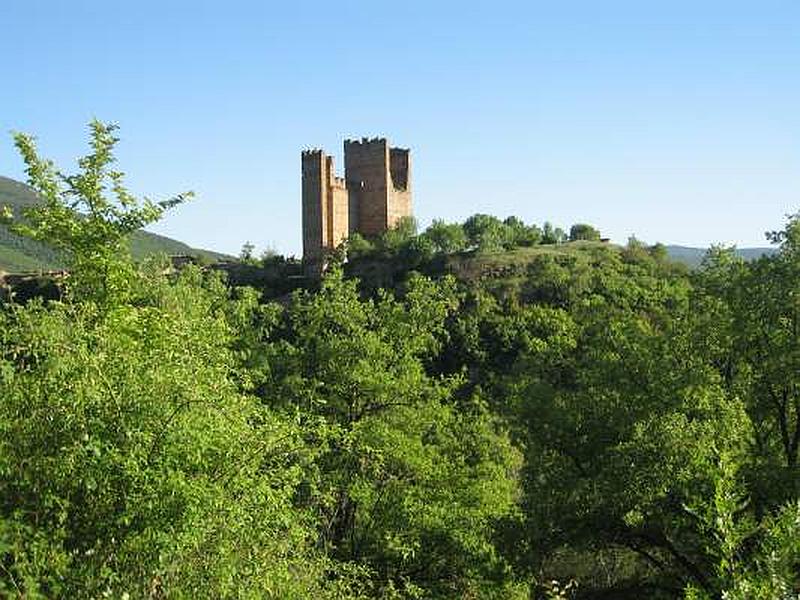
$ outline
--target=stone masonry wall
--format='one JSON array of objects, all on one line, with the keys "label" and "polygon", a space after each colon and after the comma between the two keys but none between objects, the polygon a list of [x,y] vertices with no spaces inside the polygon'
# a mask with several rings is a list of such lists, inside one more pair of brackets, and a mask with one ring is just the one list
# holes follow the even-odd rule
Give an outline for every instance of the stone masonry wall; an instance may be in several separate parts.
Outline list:
[{"label": "stone masonry wall", "polygon": [[336,178],[333,159],[327,156],[326,166],[327,170],[326,191],[328,205],[327,212],[329,216],[327,224],[328,229],[326,249],[335,249],[349,234],[349,196],[344,178]]},{"label": "stone masonry wall", "polygon": [[327,240],[327,227],[323,225],[327,222],[327,202],[322,201],[325,197],[323,186],[323,166],[324,156],[321,150],[303,151],[301,160],[302,166],[302,211],[303,253],[304,257],[312,261],[319,260]]},{"label": "stone masonry wall", "polygon": [[386,139],[363,139],[359,141],[348,140],[344,141],[345,164],[345,177],[348,187],[353,193],[357,208],[357,226],[351,228],[366,236],[376,236],[387,229],[387,213],[389,192],[391,188],[389,177],[389,146]]},{"label": "stone masonry wall", "polygon": [[333,159],[320,150],[303,151],[302,156],[302,188],[303,256],[308,262],[321,262],[326,251],[334,249],[350,234],[356,232],[368,237],[377,236],[396,224],[400,218],[411,215],[411,170],[409,150],[390,147],[385,138],[363,138],[359,141],[349,140],[344,141],[345,178],[336,177]]}]

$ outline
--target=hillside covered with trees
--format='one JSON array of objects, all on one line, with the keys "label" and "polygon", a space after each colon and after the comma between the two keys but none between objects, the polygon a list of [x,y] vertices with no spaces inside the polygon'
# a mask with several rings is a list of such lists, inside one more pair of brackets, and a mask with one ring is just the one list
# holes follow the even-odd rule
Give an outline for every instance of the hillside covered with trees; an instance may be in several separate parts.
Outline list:
[{"label": "hillside covered with trees", "polygon": [[[65,267],[66,261],[55,249],[43,242],[38,242],[12,232],[4,225],[0,223],[0,271],[13,272],[24,272],[59,269]],[[147,257],[160,254],[197,256],[206,261],[212,261],[227,257],[218,253],[193,248],[181,242],[143,230],[132,232],[128,241],[133,259],[142,260]],[[24,210],[40,204],[42,200],[36,192],[29,186],[9,178],[0,176],[0,207],[6,207],[18,216],[22,216]]]},{"label": "hillside covered with trees", "polygon": [[94,121],[90,150],[74,176],[60,177],[24,134],[15,138],[41,202],[7,221],[15,235],[55,248],[70,269],[61,301],[5,302],[0,315],[0,596],[24,598],[526,599],[537,598],[771,599],[796,597],[800,590],[800,346],[797,299],[800,295],[800,218],[794,217],[769,236],[777,251],[747,263],[728,249],[713,249],[696,271],[671,262],[660,246],[606,244],[590,225],[563,231],[478,214],[465,224],[436,223],[421,235],[401,226],[379,240],[350,239],[346,265],[335,256],[320,283],[275,302],[252,287],[227,285],[219,273],[190,265],[174,274],[156,258],[134,262],[127,237],[185,200],[183,195],[158,203],[133,199],[113,165],[114,128]]}]

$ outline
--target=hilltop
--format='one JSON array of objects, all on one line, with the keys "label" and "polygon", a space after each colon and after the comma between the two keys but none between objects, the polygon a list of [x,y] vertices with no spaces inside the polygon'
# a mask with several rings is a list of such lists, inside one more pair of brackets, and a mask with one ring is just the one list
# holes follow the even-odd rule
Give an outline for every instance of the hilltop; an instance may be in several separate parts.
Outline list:
[{"label": "hilltop", "polygon": [[627,263],[636,262],[650,265],[655,269],[681,274],[687,272],[688,266],[672,259],[666,254],[645,246],[633,249],[606,242],[587,240],[578,240],[552,244],[545,244],[492,251],[469,250],[447,254],[439,254],[420,260],[410,260],[401,253],[390,255],[367,255],[354,258],[345,264],[345,273],[360,280],[361,289],[367,293],[375,293],[379,288],[401,289],[413,269],[435,279],[445,275],[452,275],[469,288],[481,288],[503,297],[524,297],[532,281],[547,277],[547,273],[553,269],[567,268],[571,272],[586,272],[599,265],[611,263]]},{"label": "hilltop", "polygon": [[[57,252],[45,245],[16,235],[10,232],[7,227],[0,225],[0,271],[17,272],[58,269],[64,265]],[[135,259],[139,260],[147,256],[160,253],[171,255],[181,254],[197,256],[210,261],[214,261],[230,257],[207,250],[193,248],[185,243],[160,235],[144,231],[140,231],[133,234],[130,241],[131,251]],[[40,200],[35,191],[25,184],[10,178],[0,176],[0,206],[9,206],[15,214],[20,214],[24,208],[36,205]]]}]

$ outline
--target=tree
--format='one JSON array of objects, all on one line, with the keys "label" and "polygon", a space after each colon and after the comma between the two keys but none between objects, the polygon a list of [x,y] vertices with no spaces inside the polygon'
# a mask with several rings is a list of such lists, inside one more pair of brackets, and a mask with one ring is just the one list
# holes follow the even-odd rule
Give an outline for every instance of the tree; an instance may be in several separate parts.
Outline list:
[{"label": "tree", "polygon": [[[771,600],[777,598],[788,598],[800,588],[800,578],[797,567],[800,557],[800,504],[795,501],[786,504],[775,514],[768,517],[762,525],[763,534],[759,536],[759,543],[753,558],[741,567],[735,578],[730,578],[727,586],[723,593],[723,597],[733,600]],[[742,546],[739,551],[745,550]]]},{"label": "tree", "polygon": [[709,539],[683,506],[705,496],[713,483],[713,464],[708,449],[713,444],[742,458],[747,448],[749,422],[741,402],[726,395],[704,357],[694,345],[688,283],[683,275],[623,260],[612,250],[605,253],[543,254],[529,264],[518,297],[507,298],[472,293],[454,321],[443,365],[449,373],[465,369],[473,386],[492,399],[491,408],[509,419],[516,443],[526,452],[520,480],[524,490],[518,522],[511,518],[505,530],[504,549],[520,570],[539,578],[577,579],[583,593],[614,596],[624,588],[655,598],[654,587],[673,587],[664,597],[680,595],[684,582],[695,581],[714,589],[714,572],[710,568]]},{"label": "tree", "polygon": [[370,254],[375,251],[375,245],[370,241],[357,232],[353,232],[348,236],[346,243],[346,253],[349,259],[356,259]]},{"label": "tree", "polygon": [[510,216],[502,223],[508,228],[509,236],[509,241],[507,245],[510,248],[522,246],[532,246],[538,244],[541,239],[541,232],[536,225],[527,226],[522,220],[514,216]]},{"label": "tree", "polygon": [[[17,137],[33,182],[46,193],[44,205],[32,211],[15,227],[70,252],[72,289],[65,301],[46,304],[36,299],[23,306],[11,303],[0,311],[0,582],[2,597],[169,597],[358,598],[358,573],[330,561],[316,547],[315,514],[295,503],[317,450],[299,419],[278,414],[248,393],[252,382],[243,366],[247,354],[234,326],[266,312],[253,292],[232,296],[219,278],[191,266],[168,278],[158,260],[134,266],[124,249],[124,235],[159,215],[166,206],[135,202],[121,186],[119,173],[110,172],[111,128],[93,123],[94,154],[81,160],[82,174],[69,177],[58,175],[50,164],[38,158],[29,138]],[[109,179],[117,202],[104,198]]]},{"label": "tree", "polygon": [[545,222],[543,226],[541,241],[542,244],[557,244],[565,242],[568,238],[561,228],[555,227],[549,222]]},{"label": "tree", "polygon": [[33,137],[20,133],[14,135],[15,143],[25,163],[29,183],[43,198],[43,204],[27,208],[23,211],[24,218],[11,226],[14,232],[53,246],[65,254],[70,272],[69,288],[72,292],[103,303],[115,296],[125,294],[132,271],[126,239],[129,234],[159,219],[164,211],[189,199],[192,193],[184,193],[163,201],[138,200],[124,188],[124,174],[111,168],[115,160],[113,150],[118,139],[114,134],[118,127],[95,120],[90,123],[92,152],[77,161],[81,171],[72,175],[66,175],[54,167],[53,163],[40,157]]},{"label": "tree", "polygon": [[117,307],[99,319],[92,303],[31,304],[0,314],[0,391],[4,399],[0,411],[0,557],[5,568],[0,577],[0,593],[34,597],[165,596],[215,598],[256,594],[262,597],[300,598],[328,596],[324,558],[313,550],[314,533],[308,513],[293,507],[293,497],[303,478],[303,464],[312,454],[297,423],[270,412],[254,398],[237,391],[230,322],[217,311],[228,295],[222,283],[188,267],[172,285],[155,268],[137,292],[136,303]]},{"label": "tree", "polygon": [[648,250],[650,254],[657,262],[661,263],[665,263],[669,261],[669,254],[667,249],[665,245],[661,243],[657,242],[651,246]]},{"label": "tree", "polygon": [[600,232],[591,225],[579,223],[580,224],[575,224],[570,228],[569,239],[571,241],[585,240],[592,241],[600,241]]},{"label": "tree", "polygon": [[408,597],[424,593],[436,598],[510,596],[513,582],[491,539],[493,526],[513,509],[516,486],[513,474],[519,459],[501,426],[478,398],[457,408],[451,395],[459,379],[429,377],[424,364],[440,350],[446,317],[458,306],[451,279],[437,284],[417,275],[410,278],[402,302],[382,291],[376,300],[360,300],[355,280],[347,281],[334,269],[326,275],[319,294],[296,294],[281,324],[269,336],[265,361],[272,366],[262,392],[265,402],[280,402],[290,414],[300,410],[321,420],[329,451],[319,459],[319,478],[309,482],[309,488],[319,490],[316,506],[324,521],[321,534],[333,557],[370,566],[376,598],[394,589]]},{"label": "tree", "polygon": [[401,248],[398,253],[400,260],[403,262],[406,269],[417,269],[431,260],[435,253],[434,245],[428,237],[423,235],[411,237]]},{"label": "tree", "polygon": [[458,224],[448,224],[441,220],[434,220],[422,235],[427,238],[432,242],[435,252],[443,254],[450,254],[463,251],[467,245],[467,237],[462,226]]},{"label": "tree", "polygon": [[468,218],[464,223],[463,228],[468,240],[470,246],[482,252],[494,252],[503,249],[504,245],[508,239],[508,231],[505,225],[497,218],[489,215],[481,214],[477,214]]},{"label": "tree", "polygon": [[239,260],[245,263],[255,263],[256,261],[254,251],[255,253],[255,245],[247,240],[242,246],[239,255]]},{"label": "tree", "polygon": [[394,226],[383,233],[379,240],[379,247],[385,252],[390,255],[396,254],[404,244],[405,244],[411,239],[416,236],[417,228],[416,220],[413,217],[407,216],[399,219]]},{"label": "tree", "polygon": [[731,392],[745,398],[756,436],[755,454],[760,462],[757,498],[773,507],[796,497],[800,491],[798,456],[800,452],[800,381],[800,320],[797,302],[800,292],[800,223],[798,215],[792,215],[783,230],[767,234],[771,242],[779,244],[777,252],[748,263],[734,256],[731,249],[711,249],[698,275],[698,283],[703,293],[703,302],[713,303],[719,315],[718,321],[723,327],[716,359],[720,374]]}]

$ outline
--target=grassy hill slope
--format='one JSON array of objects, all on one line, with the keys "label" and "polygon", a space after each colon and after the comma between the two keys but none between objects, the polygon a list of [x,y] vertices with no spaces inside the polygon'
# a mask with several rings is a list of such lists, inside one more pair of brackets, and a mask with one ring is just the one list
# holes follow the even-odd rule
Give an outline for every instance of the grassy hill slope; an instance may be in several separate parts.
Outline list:
[{"label": "grassy hill slope", "polygon": [[588,266],[597,261],[609,259],[625,250],[619,246],[602,242],[578,241],[556,245],[540,245],[493,252],[476,252],[470,251],[445,255],[436,255],[432,260],[417,264],[409,264],[400,257],[366,256],[349,261],[345,266],[346,275],[361,279],[362,289],[368,293],[381,288],[394,289],[403,284],[411,268],[433,277],[451,274],[466,284],[479,284],[490,289],[503,288],[513,289],[520,284],[547,260],[576,262]]},{"label": "grassy hill slope", "polygon": [[[0,225],[0,270],[8,272],[17,272],[56,269],[63,266],[63,262],[56,252],[50,247],[13,234],[4,226]],[[135,259],[141,259],[147,256],[160,253],[169,255],[180,254],[187,254],[201,257],[213,261],[229,257],[219,253],[193,248],[188,245],[173,239],[144,231],[140,231],[133,234],[130,241],[131,251]],[[23,209],[39,202],[37,194],[28,186],[15,180],[0,176],[0,206],[9,206],[18,215]]]},{"label": "grassy hill slope", "polygon": [[[479,252],[471,251],[435,256],[432,260],[419,263],[411,263],[399,256],[369,255],[353,259],[345,265],[346,274],[361,280],[362,288],[369,293],[381,288],[395,289],[403,284],[410,270],[417,270],[429,276],[437,277],[446,274],[452,274],[459,280],[470,285],[477,284],[492,291],[517,295],[531,277],[536,278],[540,272],[546,272],[551,264],[570,265],[572,269],[585,270],[609,260],[636,261],[655,261],[662,264],[661,268],[680,273],[698,266],[707,250],[675,246],[632,249],[610,243],[590,241],[577,241],[559,244],[541,245],[490,252]],[[738,249],[737,254],[748,260],[773,252],[773,248]]]}]

